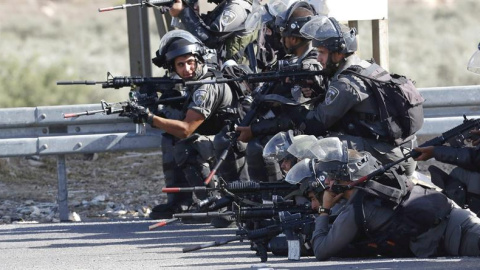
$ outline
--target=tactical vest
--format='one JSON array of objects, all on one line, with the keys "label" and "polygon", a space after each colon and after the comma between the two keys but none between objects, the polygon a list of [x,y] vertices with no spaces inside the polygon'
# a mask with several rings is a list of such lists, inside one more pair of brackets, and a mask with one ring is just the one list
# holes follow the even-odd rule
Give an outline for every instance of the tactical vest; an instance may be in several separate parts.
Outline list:
[{"label": "tactical vest", "polygon": [[[212,107],[212,112],[210,116],[199,126],[195,132],[204,135],[214,135],[218,133],[226,126],[230,126],[237,123],[244,116],[244,112],[239,109],[239,102],[241,97],[238,92],[233,89],[229,86],[226,87],[226,83],[221,83],[214,86],[219,92],[218,98],[217,96]],[[225,97],[226,91],[232,91],[232,103],[225,108],[220,108],[222,102]],[[211,69],[205,74],[204,78],[210,78],[208,77],[219,78],[223,78],[221,72]],[[189,102],[193,99],[190,97]]]},{"label": "tactical vest", "polygon": [[[353,204],[355,215],[355,219],[360,232],[357,238],[355,245],[359,248],[366,247],[375,249],[378,254],[395,257],[406,257],[414,255],[410,249],[410,242],[415,241],[417,237],[439,224],[448,217],[452,209],[452,205],[446,196],[432,188],[415,185],[400,201],[398,204],[391,200],[387,200],[383,197],[374,195],[376,192],[369,192],[368,188],[363,190],[359,190],[354,199]],[[377,228],[367,228],[368,221],[365,216],[364,205],[366,202],[379,204],[392,210],[390,216],[386,218],[384,223]]]},{"label": "tactical vest", "polygon": [[349,74],[363,81],[365,85],[371,92],[376,101],[378,108],[378,112],[374,114],[370,114],[355,112],[347,114],[347,125],[346,132],[352,135],[376,139],[388,142],[397,146],[411,140],[416,132],[423,126],[424,119],[423,106],[424,99],[415,87],[414,82],[403,76],[395,74],[391,74],[372,61],[371,65],[366,68],[359,65],[350,66],[345,70],[341,74]]}]

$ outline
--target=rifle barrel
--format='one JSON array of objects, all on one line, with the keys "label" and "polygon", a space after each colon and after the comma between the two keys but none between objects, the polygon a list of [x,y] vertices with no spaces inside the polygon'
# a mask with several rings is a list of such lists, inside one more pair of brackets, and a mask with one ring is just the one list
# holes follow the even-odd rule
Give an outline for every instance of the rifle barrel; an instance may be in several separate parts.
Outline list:
[{"label": "rifle barrel", "polygon": [[212,190],[212,188],[209,188],[201,186],[197,186],[193,187],[176,187],[162,188],[162,192],[167,193],[174,193],[185,192],[204,191]]},{"label": "rifle barrel", "polygon": [[177,221],[179,219],[175,218],[170,219],[164,220],[163,220],[155,224],[149,226],[149,230],[152,230],[158,227],[162,227],[173,222]]},{"label": "rifle barrel", "polygon": [[143,4],[141,3],[137,3],[139,4],[124,4],[119,6],[115,6],[103,8],[99,8],[98,11],[101,12],[116,10],[120,9],[124,9],[128,7],[139,6]]},{"label": "rifle barrel", "polygon": [[105,82],[92,81],[87,80],[83,81],[57,81],[56,85],[92,85],[101,84]]},{"label": "rifle barrel", "polygon": [[194,218],[211,217],[230,216],[235,215],[235,212],[231,211],[227,211],[225,212],[214,212],[194,213],[181,213],[173,214],[173,217],[176,218]]},{"label": "rifle barrel", "polygon": [[104,110],[91,110],[93,111],[88,111],[77,113],[68,113],[64,114],[64,118],[71,118],[80,116],[85,115],[92,115],[98,113],[102,113],[106,111]]},{"label": "rifle barrel", "polygon": [[182,252],[185,253],[192,251],[198,250],[206,248],[215,246],[219,246],[227,244],[234,241],[239,241],[243,239],[243,237],[242,236],[238,236],[233,238],[221,241],[214,241],[198,245],[190,247],[186,247],[182,249]]}]

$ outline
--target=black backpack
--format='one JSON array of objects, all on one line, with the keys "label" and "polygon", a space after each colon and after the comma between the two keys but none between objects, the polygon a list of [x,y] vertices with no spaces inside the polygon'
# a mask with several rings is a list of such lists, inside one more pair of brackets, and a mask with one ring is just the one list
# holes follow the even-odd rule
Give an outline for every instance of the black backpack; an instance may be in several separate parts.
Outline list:
[{"label": "black backpack", "polygon": [[[356,65],[348,68],[342,73],[350,73],[362,80],[372,91],[379,107],[379,119],[384,129],[387,133],[387,138],[382,138],[396,145],[400,145],[405,142],[411,140],[413,136],[423,125],[424,121],[423,104],[425,100],[418,91],[413,81],[401,75],[389,73],[377,64],[373,62],[371,66],[366,69]],[[380,71],[378,74],[372,75],[375,71]]]}]

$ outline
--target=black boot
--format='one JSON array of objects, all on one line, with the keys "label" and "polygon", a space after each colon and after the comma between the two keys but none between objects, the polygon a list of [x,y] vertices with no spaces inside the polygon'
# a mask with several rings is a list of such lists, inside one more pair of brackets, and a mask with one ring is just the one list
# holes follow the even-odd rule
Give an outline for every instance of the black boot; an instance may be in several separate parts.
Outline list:
[{"label": "black boot", "polygon": [[167,202],[166,204],[162,204],[155,206],[149,216],[150,218],[155,220],[158,219],[171,219],[175,213],[180,213],[185,212],[189,210],[191,205],[191,202],[185,201],[181,202]]}]

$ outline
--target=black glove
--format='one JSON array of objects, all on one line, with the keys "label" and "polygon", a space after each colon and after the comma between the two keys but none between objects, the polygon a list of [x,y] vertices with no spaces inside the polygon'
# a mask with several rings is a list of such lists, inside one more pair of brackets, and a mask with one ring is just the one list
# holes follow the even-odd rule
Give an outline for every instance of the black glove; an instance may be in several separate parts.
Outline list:
[{"label": "black glove", "polygon": [[121,116],[127,116],[131,119],[132,119],[134,123],[139,124],[147,123],[148,122],[149,114],[150,114],[149,110],[135,103],[131,102],[132,103],[129,103],[125,109],[125,114],[122,113]]}]

